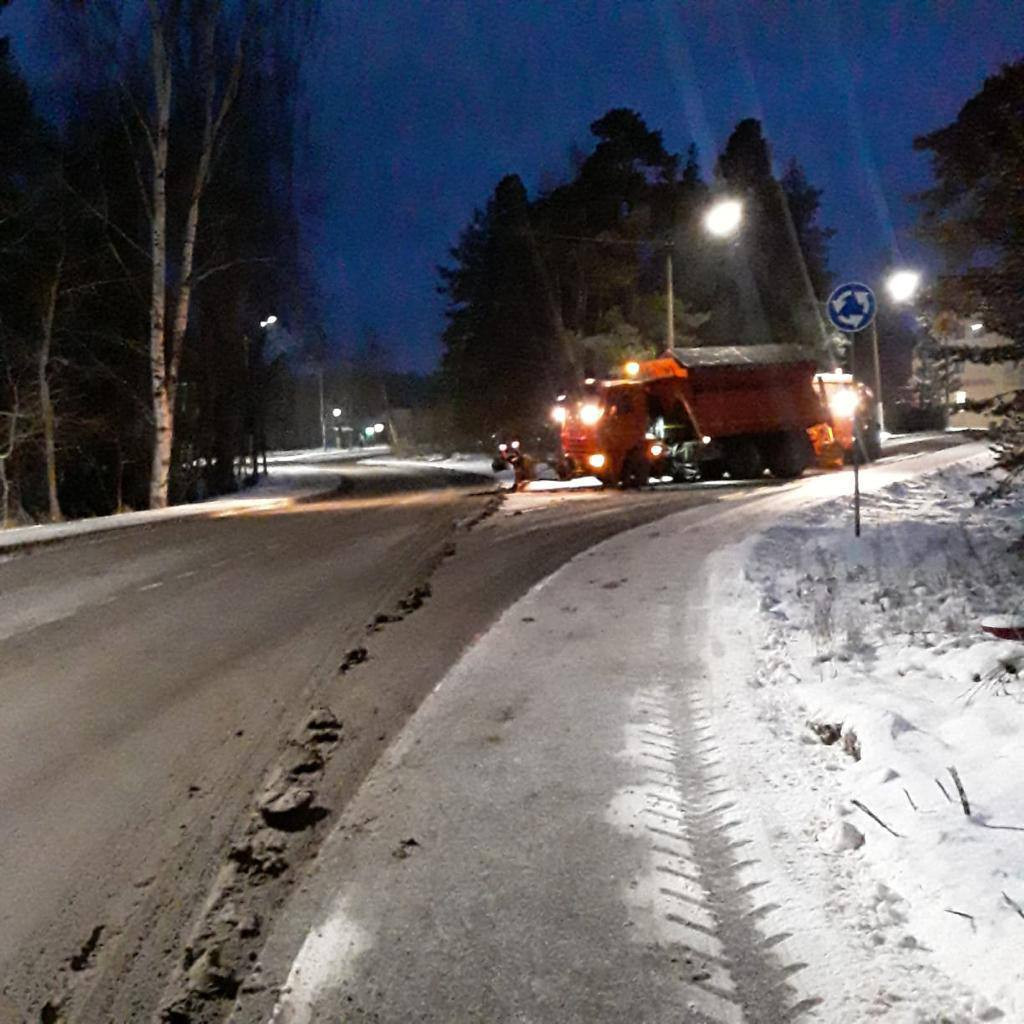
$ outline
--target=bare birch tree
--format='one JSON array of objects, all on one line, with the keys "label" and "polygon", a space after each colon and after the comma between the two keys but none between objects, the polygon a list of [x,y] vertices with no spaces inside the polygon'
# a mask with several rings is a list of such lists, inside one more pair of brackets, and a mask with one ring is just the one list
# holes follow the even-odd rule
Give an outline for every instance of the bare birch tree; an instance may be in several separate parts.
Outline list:
[{"label": "bare birch tree", "polygon": [[177,267],[178,277],[173,316],[168,325],[168,218],[167,189],[174,67],[172,47],[178,31],[181,12],[181,0],[171,0],[162,8],[158,0],[148,0],[151,43],[150,62],[154,93],[154,123],[145,127],[152,158],[151,236],[150,251],[152,265],[149,336],[154,429],[154,439],[150,486],[150,508],[167,506],[174,435],[175,398],[194,285],[194,262],[202,199],[212,172],[214,157],[237,93],[244,61],[245,17],[239,31],[233,61],[218,102],[216,37],[223,6],[219,0],[203,5],[200,32],[200,71],[202,79],[204,117],[201,143],[195,165]]},{"label": "bare birch tree", "polygon": [[50,386],[49,371],[54,334],[55,315],[59,295],[65,257],[63,247],[57,259],[52,277],[46,289],[40,327],[41,331],[37,359],[37,384],[39,393],[41,425],[43,435],[49,518],[51,522],[60,522],[63,518],[58,496],[56,464],[55,415]]}]

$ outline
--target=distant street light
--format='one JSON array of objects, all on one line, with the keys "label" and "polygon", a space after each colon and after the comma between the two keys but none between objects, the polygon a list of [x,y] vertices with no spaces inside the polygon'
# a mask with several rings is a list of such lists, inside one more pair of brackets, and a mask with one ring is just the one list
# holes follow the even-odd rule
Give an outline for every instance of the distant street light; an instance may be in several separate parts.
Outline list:
[{"label": "distant street light", "polygon": [[895,302],[902,303],[911,301],[916,294],[920,285],[921,276],[918,272],[910,270],[898,270],[890,274],[886,281],[886,287],[891,299]]},{"label": "distant street light", "polygon": [[335,419],[339,418],[342,414],[342,410],[335,406],[332,410],[332,415]]},{"label": "distant street light", "polygon": [[704,217],[704,226],[711,235],[718,237],[728,237],[734,234],[738,229],[742,220],[743,212],[743,206],[740,201],[733,199],[724,199],[717,202],[709,208]]},{"label": "distant street light", "polygon": [[970,325],[970,329],[973,333],[977,333],[983,330],[984,326],[982,322],[975,322]]}]

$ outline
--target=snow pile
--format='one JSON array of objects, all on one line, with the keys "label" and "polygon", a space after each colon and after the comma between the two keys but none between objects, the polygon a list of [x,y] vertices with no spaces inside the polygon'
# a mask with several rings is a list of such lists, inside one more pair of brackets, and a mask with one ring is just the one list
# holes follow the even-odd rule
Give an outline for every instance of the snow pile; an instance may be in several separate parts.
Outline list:
[{"label": "snow pile", "polygon": [[[448,454],[437,453],[404,457],[384,455],[361,459],[362,464],[373,466],[411,468],[427,468],[440,469],[487,477],[497,476],[492,466],[494,456],[481,453],[464,453],[457,452]],[[500,471],[507,474],[511,477],[510,471]]]},{"label": "snow pile", "polygon": [[1024,1019],[1024,731],[1024,643],[991,637],[979,628],[987,620],[1024,620],[1024,561],[1006,550],[1019,534],[1024,503],[1019,497],[977,508],[972,499],[986,484],[962,465],[916,481],[897,483],[865,499],[863,536],[854,539],[848,502],[835,502],[786,519],[732,553],[745,568],[744,598],[759,608],[760,653],[746,702],[769,761],[788,767],[799,749],[798,770],[814,821],[805,824],[804,835],[823,858],[860,859],[878,884],[867,904],[854,891],[865,879],[836,864],[836,884],[850,886],[848,909],[867,942],[933,952],[942,970],[985,996],[969,1019]]}]

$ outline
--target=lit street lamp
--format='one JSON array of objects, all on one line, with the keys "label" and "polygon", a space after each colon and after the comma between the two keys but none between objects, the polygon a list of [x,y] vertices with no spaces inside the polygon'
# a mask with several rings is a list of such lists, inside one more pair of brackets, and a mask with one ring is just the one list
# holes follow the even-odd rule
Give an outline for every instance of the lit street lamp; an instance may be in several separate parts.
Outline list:
[{"label": "lit street lamp", "polygon": [[[920,272],[908,269],[899,269],[891,272],[885,280],[885,287],[893,303],[904,304],[911,302],[918,292],[921,282]],[[881,388],[880,366],[877,324],[877,317],[871,323],[872,350],[874,385],[878,417],[879,433],[884,431],[884,413]]]},{"label": "lit street lamp", "polygon": [[738,200],[732,199],[723,199],[718,201],[707,210],[704,217],[704,225],[709,234],[718,237],[729,237],[736,233],[742,220],[743,209],[742,203]]},{"label": "lit street lamp", "polygon": [[332,416],[336,419],[340,418],[342,414],[342,410],[338,407],[334,407],[332,410]]},{"label": "lit street lamp", "polygon": [[[741,224],[743,213],[743,205],[739,200],[726,198],[717,201],[704,213],[703,222],[706,232],[717,238],[729,238],[737,232]],[[666,342],[669,349],[674,348],[674,290],[672,248],[671,243],[666,249],[666,287],[667,321]]]},{"label": "lit street lamp", "polygon": [[260,327],[263,328],[270,326],[276,323],[278,318],[272,314],[265,319],[260,321]]},{"label": "lit street lamp", "polygon": [[905,303],[911,301],[916,294],[920,285],[921,277],[919,273],[915,271],[902,269],[892,272],[886,280],[886,288],[892,300],[897,303]]}]

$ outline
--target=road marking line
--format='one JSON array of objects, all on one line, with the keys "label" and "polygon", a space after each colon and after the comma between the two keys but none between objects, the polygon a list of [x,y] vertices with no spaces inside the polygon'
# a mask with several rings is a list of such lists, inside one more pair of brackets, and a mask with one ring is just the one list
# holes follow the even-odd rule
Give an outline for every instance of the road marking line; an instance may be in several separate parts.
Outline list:
[{"label": "road marking line", "polygon": [[138,588],[138,591],[146,591],[155,589],[160,587],[164,585],[163,581],[158,581]]}]

